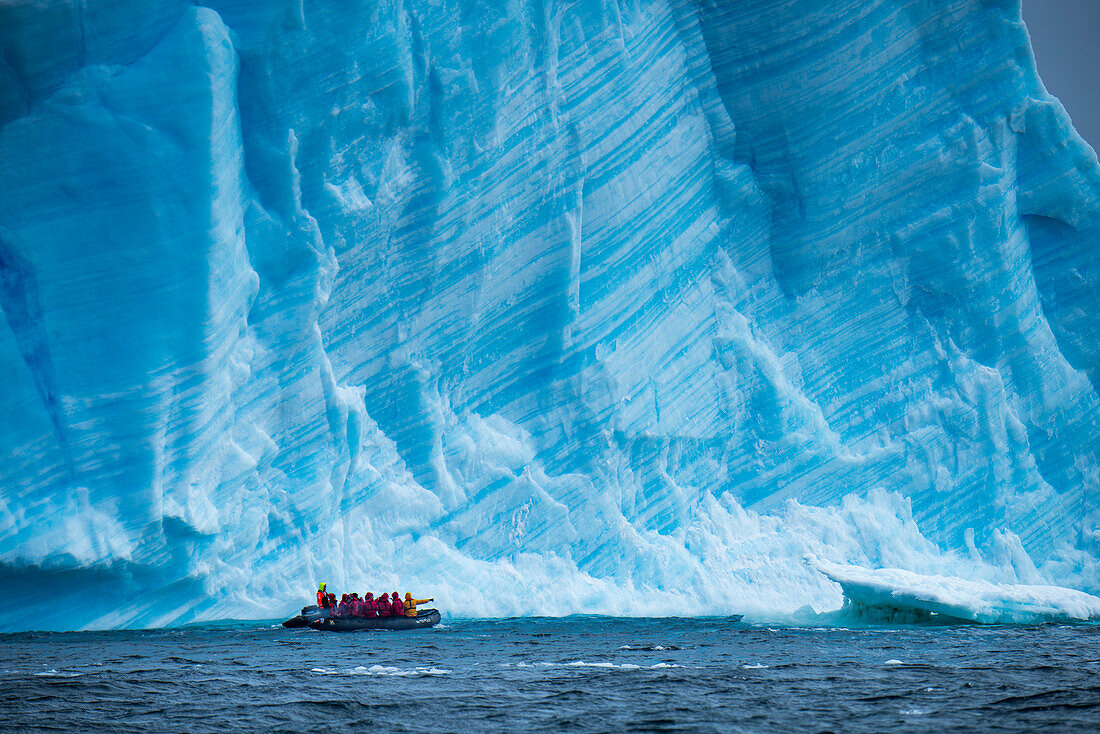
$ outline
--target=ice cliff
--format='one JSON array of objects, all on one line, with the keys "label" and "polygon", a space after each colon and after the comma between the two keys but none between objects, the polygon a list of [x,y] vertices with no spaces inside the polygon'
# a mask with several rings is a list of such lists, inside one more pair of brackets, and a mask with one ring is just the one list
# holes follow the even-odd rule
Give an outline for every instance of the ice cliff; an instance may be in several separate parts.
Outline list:
[{"label": "ice cliff", "polygon": [[218,617],[273,617],[306,602],[320,579],[338,590],[407,590],[435,597],[450,614],[779,612],[840,605],[840,590],[801,558],[964,577],[975,582],[1059,584],[1100,592],[1100,166],[1037,76],[1017,0],[412,0],[284,1],[0,0],[0,582],[6,593],[0,629],[171,624]]}]

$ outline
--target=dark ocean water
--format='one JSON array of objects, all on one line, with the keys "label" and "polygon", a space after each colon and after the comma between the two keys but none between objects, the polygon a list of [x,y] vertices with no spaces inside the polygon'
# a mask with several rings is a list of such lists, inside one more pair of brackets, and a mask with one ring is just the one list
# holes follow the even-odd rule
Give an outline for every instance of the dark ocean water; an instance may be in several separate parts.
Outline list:
[{"label": "dark ocean water", "polygon": [[718,620],[583,618],[445,622],[431,631],[326,633],[253,623],[155,631],[0,635],[0,729],[7,731],[59,730],[223,732],[232,728],[260,731],[349,731],[366,726],[415,731],[943,731],[1100,731],[1100,628],[1089,626],[992,627],[808,628],[763,627]]}]

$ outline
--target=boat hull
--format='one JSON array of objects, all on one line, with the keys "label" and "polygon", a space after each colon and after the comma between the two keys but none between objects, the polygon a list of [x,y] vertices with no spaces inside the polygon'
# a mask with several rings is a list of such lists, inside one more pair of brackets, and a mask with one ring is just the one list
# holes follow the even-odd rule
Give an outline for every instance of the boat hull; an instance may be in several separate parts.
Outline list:
[{"label": "boat hull", "polygon": [[321,618],[321,610],[317,605],[303,607],[300,614],[287,620],[282,623],[284,627],[291,628],[297,628],[308,627],[310,623]]},{"label": "boat hull", "polygon": [[429,628],[439,623],[441,617],[437,609],[426,609],[419,612],[416,617],[376,617],[372,618],[354,617],[336,617],[322,618],[309,622],[308,626],[313,629],[324,631],[351,631],[383,629],[388,630],[400,630],[423,629]]}]

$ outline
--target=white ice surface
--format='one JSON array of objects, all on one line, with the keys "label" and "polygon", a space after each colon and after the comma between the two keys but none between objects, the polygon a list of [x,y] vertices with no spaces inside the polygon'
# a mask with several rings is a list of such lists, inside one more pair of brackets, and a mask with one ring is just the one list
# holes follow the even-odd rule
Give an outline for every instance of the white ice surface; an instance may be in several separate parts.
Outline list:
[{"label": "white ice surface", "polygon": [[850,565],[833,564],[813,558],[810,564],[840,586],[847,601],[865,608],[877,609],[887,614],[915,611],[985,624],[1032,624],[1048,622],[1100,622],[1100,598],[1074,589],[1045,585],[995,583],[938,575],[923,575],[900,569],[868,569]]}]

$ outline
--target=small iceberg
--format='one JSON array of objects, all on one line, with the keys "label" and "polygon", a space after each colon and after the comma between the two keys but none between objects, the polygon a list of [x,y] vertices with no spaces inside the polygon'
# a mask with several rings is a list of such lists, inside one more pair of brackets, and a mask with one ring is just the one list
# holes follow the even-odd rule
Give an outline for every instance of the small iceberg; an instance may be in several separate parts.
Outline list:
[{"label": "small iceberg", "polygon": [[1100,622],[1100,598],[1077,590],[1056,586],[1005,584],[935,575],[923,575],[900,569],[869,569],[857,566],[828,563],[811,556],[806,559],[813,567],[841,586],[845,599],[845,608],[859,615],[895,621],[936,621],[987,624],[1030,624],[1052,622]]}]

